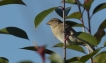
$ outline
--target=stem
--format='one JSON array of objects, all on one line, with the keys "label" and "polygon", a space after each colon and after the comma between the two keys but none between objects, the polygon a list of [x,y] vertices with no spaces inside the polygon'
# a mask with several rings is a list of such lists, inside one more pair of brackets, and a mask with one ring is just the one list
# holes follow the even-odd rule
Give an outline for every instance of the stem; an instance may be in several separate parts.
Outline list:
[{"label": "stem", "polygon": [[[63,0],[63,28],[65,32],[65,30],[65,0]],[[63,52],[64,56],[64,63],[65,63],[66,59],[66,42],[65,37],[65,33],[64,33],[63,37],[64,35],[64,52],[63,50],[64,54]]]},{"label": "stem", "polygon": [[[91,27],[90,18],[90,14],[88,10],[87,12],[88,18],[88,22],[89,30],[89,34],[91,34]],[[93,58],[90,59],[91,63],[93,63]],[[89,53],[90,53],[90,52],[89,51]]]},{"label": "stem", "polygon": [[[84,25],[83,17],[83,13],[82,15],[80,5],[78,0],[75,1],[77,2],[79,11],[81,14],[82,19],[80,19],[83,25]],[[90,22],[90,18],[89,11],[87,12],[88,14],[88,21],[89,29],[88,30],[91,35],[91,29],[90,25],[91,27]],[[85,32],[85,28],[83,26],[82,28],[83,32]],[[91,63],[93,63],[93,58],[90,59]],[[88,54],[91,52],[87,49],[88,50]]]},{"label": "stem", "polygon": [[[83,18],[80,19],[83,25],[84,25],[83,14],[82,15],[80,5],[78,0],[76,0],[76,1],[78,5],[79,12],[81,13],[81,17]],[[83,26],[82,28],[83,32],[85,32],[85,28]]]},{"label": "stem", "polygon": [[87,11],[88,19],[88,20],[89,32],[91,35],[91,28],[90,19],[90,15],[89,11]]}]

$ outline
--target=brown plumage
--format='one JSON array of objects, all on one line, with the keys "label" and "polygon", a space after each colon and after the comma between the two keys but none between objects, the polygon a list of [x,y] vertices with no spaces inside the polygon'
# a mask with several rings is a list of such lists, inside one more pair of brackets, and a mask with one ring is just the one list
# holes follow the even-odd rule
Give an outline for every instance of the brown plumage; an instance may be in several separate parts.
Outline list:
[{"label": "brown plumage", "polygon": [[90,52],[93,52],[95,50],[94,47],[84,42],[83,42],[75,37],[73,34],[77,32],[72,28],[66,24],[65,25],[65,31],[63,28],[63,23],[60,19],[56,18],[53,18],[48,22],[46,24],[50,25],[52,31],[55,37],[61,41],[63,44],[64,42],[64,36],[63,38],[65,32],[65,36],[69,35],[69,36],[66,41],[66,45],[82,45],[86,47],[86,48],[90,50]]}]

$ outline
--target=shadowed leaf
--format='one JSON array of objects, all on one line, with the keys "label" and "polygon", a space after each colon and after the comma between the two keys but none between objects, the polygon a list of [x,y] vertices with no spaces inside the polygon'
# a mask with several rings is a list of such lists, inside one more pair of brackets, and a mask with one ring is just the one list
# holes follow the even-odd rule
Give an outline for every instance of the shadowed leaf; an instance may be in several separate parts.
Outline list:
[{"label": "shadowed leaf", "polygon": [[103,36],[105,36],[105,34],[106,34],[104,30],[106,27],[106,20],[104,20],[100,25],[98,29],[98,31],[93,35],[95,36],[97,40],[97,44],[99,44],[100,43]]},{"label": "shadowed leaf", "polygon": [[89,0],[84,0],[84,3],[89,2]]},{"label": "shadowed leaf", "polygon": [[36,47],[35,45],[35,48],[37,48],[37,52],[38,52],[42,59],[43,63],[45,63],[45,46],[40,46]]},{"label": "shadowed leaf", "polygon": [[93,14],[105,8],[106,8],[106,3],[103,3],[99,5],[94,9]]},{"label": "shadowed leaf", "polygon": [[89,54],[83,56],[78,60],[85,63],[87,61],[96,54],[102,49],[97,49],[97,50]]},{"label": "shadowed leaf", "polygon": [[97,40],[97,44],[99,44],[100,43],[103,36],[105,36],[106,33],[105,33],[104,29],[100,29],[95,33],[94,37],[95,36]]},{"label": "shadowed leaf", "polygon": [[72,18],[77,19],[81,19],[81,13],[79,12],[75,12],[66,17],[67,19]]},{"label": "shadowed leaf", "polygon": [[86,10],[90,10],[92,4],[94,0],[89,0],[89,1],[83,4],[83,5]]},{"label": "shadowed leaf", "polygon": [[63,60],[59,54],[53,53],[52,53],[50,57],[49,55],[49,59],[54,63],[64,63]]},{"label": "shadowed leaf", "polygon": [[21,38],[28,39],[29,40],[27,35],[25,31],[19,28],[15,27],[7,27],[5,28],[4,28],[0,30],[0,34],[8,34],[16,36]]},{"label": "shadowed leaf", "polygon": [[75,61],[73,62],[70,63],[82,63],[84,62]]},{"label": "shadowed leaf", "polygon": [[70,21],[66,20],[65,23],[71,27],[84,27],[83,24],[80,24],[73,21]]},{"label": "shadowed leaf", "polygon": [[[55,12],[61,17],[63,17],[63,10],[61,8],[57,8],[56,10],[55,8]],[[67,16],[71,8],[72,7],[67,7],[65,10],[65,16]]]},{"label": "shadowed leaf", "polygon": [[106,42],[105,40],[103,48],[104,47],[106,46]]},{"label": "shadowed leaf", "polygon": [[[22,49],[34,51],[37,51],[37,47],[36,49],[35,46],[27,46],[29,47],[20,48]],[[50,54],[54,53],[54,52],[48,49],[45,49],[45,52],[46,54]]]},{"label": "shadowed leaf", "polygon": [[67,58],[66,63],[73,62],[73,61],[77,61],[81,58],[79,57],[74,57],[70,59],[68,59]]},{"label": "shadowed leaf", "polygon": [[21,61],[17,63],[34,63],[31,61],[25,60],[27,61]]},{"label": "shadowed leaf", "polygon": [[50,8],[46,10],[45,10],[40,13],[35,17],[34,22],[35,27],[36,29],[39,25],[47,15],[54,11],[57,7],[52,7],[54,8]]},{"label": "shadowed leaf", "polygon": [[9,63],[9,60],[8,59],[4,57],[0,57],[0,63]]},{"label": "shadowed leaf", "polygon": [[75,4],[78,3],[74,0],[65,0],[65,3]]},{"label": "shadowed leaf", "polygon": [[100,53],[95,56],[93,60],[94,63],[106,63],[106,51],[104,51]]},{"label": "shadowed leaf", "polygon": [[10,4],[20,4],[25,5],[25,3],[21,0],[0,0],[0,6]]},{"label": "shadowed leaf", "polygon": [[93,45],[94,46],[98,45],[97,44],[97,41],[96,37],[95,37],[90,34],[83,32],[78,32],[73,35],[75,36],[79,39],[85,42],[87,42]]},{"label": "shadowed leaf", "polygon": [[[76,0],[65,0],[65,3],[73,4],[77,4]],[[79,5],[82,6],[82,5],[79,0],[77,0]]]},{"label": "shadowed leaf", "polygon": [[[86,52],[84,50],[81,46],[77,45],[71,45],[66,47],[69,49],[71,49],[77,51],[84,53]],[[54,47],[61,47],[62,48],[63,47],[63,43],[59,43],[53,46]]]}]

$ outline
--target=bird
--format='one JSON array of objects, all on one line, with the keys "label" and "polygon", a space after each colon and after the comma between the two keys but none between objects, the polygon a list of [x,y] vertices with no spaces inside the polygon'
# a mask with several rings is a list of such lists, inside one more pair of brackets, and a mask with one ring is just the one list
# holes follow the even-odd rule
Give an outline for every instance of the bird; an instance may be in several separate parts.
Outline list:
[{"label": "bird", "polygon": [[[69,45],[81,45],[85,47],[90,51],[90,53],[96,50],[95,49],[94,46],[91,45],[91,44],[85,43],[85,42],[77,38],[76,36],[73,35],[77,32],[71,27],[65,23],[65,24],[63,24],[63,22],[60,19],[57,18],[53,18],[51,19],[45,24],[50,25],[50,28],[51,28],[53,34],[57,39],[60,40],[60,42],[64,43],[64,40],[65,38],[64,38],[64,34],[65,34],[65,37],[68,36],[68,38],[66,39],[66,46],[69,46]],[[63,28],[64,25],[64,28]],[[64,30],[65,29],[65,30]]]}]

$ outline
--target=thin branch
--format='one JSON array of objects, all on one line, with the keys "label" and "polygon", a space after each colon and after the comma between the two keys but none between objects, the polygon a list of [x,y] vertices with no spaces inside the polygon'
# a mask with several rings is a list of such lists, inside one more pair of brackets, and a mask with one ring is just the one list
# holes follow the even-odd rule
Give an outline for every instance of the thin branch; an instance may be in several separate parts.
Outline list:
[{"label": "thin branch", "polygon": [[[87,11],[88,19],[88,24],[89,30],[89,34],[91,34],[91,26],[90,19],[90,15],[89,11]],[[93,58],[89,59],[91,60],[91,63],[93,63]]]},{"label": "thin branch", "polygon": [[[81,14],[82,19],[81,20],[82,24],[84,25],[83,17],[83,13],[81,13],[81,8],[80,7],[79,0],[76,0],[76,3],[77,1],[79,11]],[[90,22],[90,16],[88,11],[88,19],[89,29],[88,30],[91,35],[91,28],[90,25],[91,27]],[[83,32],[85,32],[85,28],[84,27],[82,28]],[[90,61],[91,59],[91,63],[93,63],[93,59],[91,57]],[[88,54],[91,52],[87,49],[88,50]],[[83,10],[83,12],[84,12],[84,11]]]},{"label": "thin branch", "polygon": [[[65,0],[63,0],[63,9],[62,7],[63,11],[63,23],[64,27],[63,25],[64,32],[65,30]],[[64,54],[63,52],[64,56],[64,63],[65,63],[66,59],[66,43],[65,36],[65,32],[64,34]]]},{"label": "thin branch", "polygon": [[89,32],[91,35],[91,26],[90,19],[90,15],[89,11],[87,11],[88,19],[88,20]]},{"label": "thin branch", "polygon": [[[81,10],[80,5],[78,0],[75,1],[77,2],[79,11],[81,14],[81,17],[83,18],[80,19],[83,25],[84,25],[83,14],[84,13],[81,13]],[[83,26],[82,28],[83,32],[85,32],[85,28]]]}]

